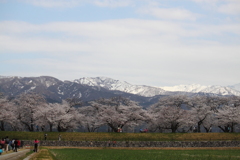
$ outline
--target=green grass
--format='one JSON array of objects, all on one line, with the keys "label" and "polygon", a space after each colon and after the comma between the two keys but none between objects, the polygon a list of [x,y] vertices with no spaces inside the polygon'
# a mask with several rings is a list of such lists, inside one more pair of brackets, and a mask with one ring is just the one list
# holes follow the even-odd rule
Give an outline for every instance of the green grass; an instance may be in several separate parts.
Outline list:
[{"label": "green grass", "polygon": [[[106,141],[110,139],[110,140],[121,141],[212,141],[233,140],[240,140],[240,133],[102,133],[74,132],[63,132],[59,134],[63,135],[62,136],[62,140],[69,141]],[[12,132],[4,131],[0,131],[0,138],[4,137],[9,136],[10,140],[12,138],[17,138],[23,140],[32,140],[36,139],[43,140],[44,138],[44,134],[47,133],[48,135],[47,140],[57,140],[59,132],[18,132],[10,131]]]},{"label": "green grass", "polygon": [[37,154],[35,155],[30,159],[37,160],[47,160],[52,159],[53,160],[57,160],[55,156],[53,156],[53,155],[51,152],[50,153],[48,149],[42,149],[42,151],[41,149],[39,153],[35,153]]},{"label": "green grass", "polygon": [[31,150],[28,152],[23,156],[17,159],[19,160],[23,160],[24,159],[33,153],[33,151]]},{"label": "green grass", "polygon": [[56,159],[63,160],[74,160],[78,159],[85,160],[113,160],[111,159],[118,160],[150,160],[148,159],[155,160],[160,160],[158,159],[165,160],[239,160],[240,158],[240,154],[239,150],[127,150],[105,149],[96,149],[92,150],[88,149],[50,149],[51,154],[52,152],[56,157]]}]

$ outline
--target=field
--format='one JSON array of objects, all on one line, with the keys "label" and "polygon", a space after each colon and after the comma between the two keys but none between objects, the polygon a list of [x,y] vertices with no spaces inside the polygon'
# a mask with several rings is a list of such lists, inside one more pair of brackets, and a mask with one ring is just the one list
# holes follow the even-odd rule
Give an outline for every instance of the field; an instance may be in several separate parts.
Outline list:
[{"label": "field", "polygon": [[61,132],[63,133],[55,132],[14,132],[0,131],[0,137],[2,138],[8,136],[11,138],[17,138],[21,140],[33,140],[37,138],[37,139],[42,140],[44,139],[44,134],[47,133],[48,135],[47,140],[56,140],[58,139],[58,135],[61,134],[63,142],[64,141],[106,141],[110,140],[121,141],[215,141],[236,140],[240,141],[240,133],[104,133],[100,133],[76,132]]},{"label": "field", "polygon": [[239,150],[152,150],[154,149],[148,150],[149,149],[143,150],[139,150],[117,149],[84,149],[70,148],[66,148],[64,149],[51,149],[49,150],[51,154],[56,158],[53,159],[62,160],[74,160],[78,159],[85,160],[108,160],[112,159],[119,160],[159,160],[159,159],[164,160],[239,160],[240,158],[240,154]]},{"label": "field", "polygon": [[[166,160],[240,160],[240,152],[239,148],[180,148],[116,148],[88,148],[64,148],[54,147],[52,148],[48,147],[44,147],[39,154],[34,155],[34,160],[40,159],[57,160],[73,160],[77,159],[98,160],[106,160],[110,159],[123,160],[146,160],[150,159],[153,160],[157,159]],[[0,131],[0,137],[8,136],[11,138],[17,138],[23,140],[32,140],[37,138],[43,141],[45,133],[49,134],[48,135],[47,140],[57,140],[60,133],[63,141],[106,141],[110,140],[121,141],[217,141],[240,140],[240,133],[101,133],[67,132],[61,133],[55,132],[6,132]]]}]

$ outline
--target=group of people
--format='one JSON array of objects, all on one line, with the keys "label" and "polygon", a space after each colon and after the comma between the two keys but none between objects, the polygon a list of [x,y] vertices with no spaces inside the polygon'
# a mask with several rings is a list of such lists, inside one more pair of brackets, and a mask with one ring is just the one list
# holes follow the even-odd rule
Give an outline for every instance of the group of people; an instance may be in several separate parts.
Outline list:
[{"label": "group of people", "polygon": [[116,147],[116,141],[111,141],[109,138],[108,142],[108,146],[109,148],[112,144],[113,147]]},{"label": "group of people", "polygon": [[118,127],[117,133],[118,132],[122,133],[120,132],[122,132],[122,128]]},{"label": "group of people", "polygon": [[147,133],[148,131],[148,129],[146,128],[144,129],[140,129],[140,133]]},{"label": "group of people", "polygon": [[[7,135],[5,138],[0,139],[0,156],[3,152],[7,152],[6,153],[11,150],[15,151],[13,152],[18,152],[18,150],[21,146],[22,142],[20,140],[16,139],[11,139],[11,141]],[[34,142],[34,152],[38,152],[38,150],[40,142],[38,139],[35,139]],[[60,133],[58,136],[58,140],[61,141],[61,136]],[[44,134],[44,139],[47,140],[47,134]]]},{"label": "group of people", "polygon": [[12,139],[10,140],[8,136],[6,137],[1,139],[0,142],[0,156],[4,151],[7,152],[11,150],[15,151],[13,152],[18,152],[18,150],[21,145],[21,141],[17,139]]}]

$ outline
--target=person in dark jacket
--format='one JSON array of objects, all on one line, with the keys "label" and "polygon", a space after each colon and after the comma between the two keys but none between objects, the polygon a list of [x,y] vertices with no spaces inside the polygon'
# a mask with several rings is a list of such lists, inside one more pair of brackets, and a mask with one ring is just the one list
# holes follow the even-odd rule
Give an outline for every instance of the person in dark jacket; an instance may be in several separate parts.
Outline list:
[{"label": "person in dark jacket", "polygon": [[20,140],[16,139],[14,142],[15,148],[15,150],[13,151],[18,152],[18,148],[19,148],[21,144]]},{"label": "person in dark jacket", "polygon": [[37,152],[38,150],[38,148],[40,141],[39,142],[36,138],[34,141],[34,152]]}]

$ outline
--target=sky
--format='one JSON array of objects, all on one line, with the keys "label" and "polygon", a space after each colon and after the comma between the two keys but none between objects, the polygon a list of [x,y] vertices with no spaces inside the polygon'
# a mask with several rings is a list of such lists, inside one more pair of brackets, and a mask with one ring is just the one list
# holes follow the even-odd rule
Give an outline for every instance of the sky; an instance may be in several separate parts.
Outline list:
[{"label": "sky", "polygon": [[0,0],[0,76],[16,76],[27,77],[50,76],[63,80],[72,80],[84,77],[108,77],[138,85],[161,86],[170,86],[184,84],[219,85],[226,86],[240,83],[240,0]]}]

